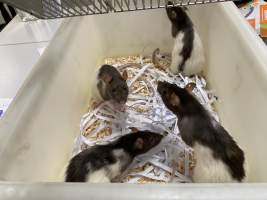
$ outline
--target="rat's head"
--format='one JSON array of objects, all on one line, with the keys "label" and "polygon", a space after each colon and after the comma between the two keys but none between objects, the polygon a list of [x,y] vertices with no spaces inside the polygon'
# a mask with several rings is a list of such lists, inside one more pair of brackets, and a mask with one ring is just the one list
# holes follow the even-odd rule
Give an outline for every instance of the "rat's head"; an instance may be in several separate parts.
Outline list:
[{"label": "rat's head", "polygon": [[114,72],[117,74],[113,74],[109,72],[105,72],[101,74],[100,79],[104,81],[105,83],[105,91],[106,95],[108,98],[116,103],[121,104],[125,104],[127,100],[129,92],[129,90],[126,81],[128,77],[127,70],[123,71],[122,75],[118,72]]},{"label": "rat's head", "polygon": [[130,155],[135,156],[146,153],[147,152],[154,147],[159,144],[163,137],[163,135],[158,134],[160,133],[155,133],[147,131],[138,131],[124,136],[120,138],[119,146],[120,146],[127,151]]},{"label": "rat's head", "polygon": [[181,23],[187,19],[188,17],[186,12],[187,8],[185,7],[176,6],[170,1],[169,0],[166,8],[166,10],[168,17],[172,23],[176,24],[180,22]]},{"label": "rat's head", "polygon": [[179,31],[180,30],[185,28],[193,26],[192,25],[192,23],[185,10],[188,8],[184,7],[174,6],[172,2],[169,1],[166,8],[167,15],[172,24],[172,36],[175,37],[176,37]]},{"label": "rat's head", "polygon": [[167,108],[177,115],[182,116],[187,113],[194,113],[194,110],[199,108],[200,103],[193,97],[191,93],[192,91],[195,87],[195,83],[191,83],[187,84],[185,88],[181,88],[177,85],[166,82],[160,82],[162,81],[158,82],[158,86],[157,89],[163,101]]}]

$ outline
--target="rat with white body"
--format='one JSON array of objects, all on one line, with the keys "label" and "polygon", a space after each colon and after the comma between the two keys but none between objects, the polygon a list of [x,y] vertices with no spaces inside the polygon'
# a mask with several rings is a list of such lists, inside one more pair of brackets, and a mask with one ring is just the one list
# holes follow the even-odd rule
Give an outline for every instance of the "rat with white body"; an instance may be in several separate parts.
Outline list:
[{"label": "rat with white body", "polygon": [[139,131],[134,133],[128,134],[123,136],[117,140],[109,144],[105,145],[97,145],[81,152],[75,156],[71,159],[67,168],[65,182],[89,182],[93,183],[100,182],[110,182],[120,176],[124,170],[128,167],[136,156],[143,154],[147,152],[154,147],[159,144],[163,136],[157,133],[146,131]]},{"label": "rat with white body", "polygon": [[245,171],[244,167],[245,157],[243,152],[231,136],[209,113],[199,102],[193,95],[191,92],[193,88],[181,88],[176,85],[165,82],[158,82],[158,91],[166,107],[174,113],[178,118],[178,126],[180,131],[181,137],[185,143],[193,148],[196,161],[195,167],[193,171],[193,181],[196,182],[208,183],[233,182],[240,182],[244,180],[245,176]]},{"label": "rat with white body", "polygon": [[[174,39],[174,44],[172,52],[172,61],[170,66],[170,70],[175,74],[182,72],[183,74],[188,76],[201,73],[203,69],[205,63],[205,59],[202,42],[197,31],[196,30],[191,20],[187,14],[184,8],[178,6],[168,7],[166,9],[169,20],[170,19],[172,27],[172,36]],[[170,2],[168,2],[168,5],[174,5]]]},{"label": "rat with white body", "polygon": [[120,105],[124,105],[126,102],[128,97],[129,91],[126,81],[128,77],[127,72],[128,71],[124,70],[121,76],[120,72],[113,66],[109,65],[102,65],[97,71],[94,82],[92,85],[93,86],[92,91],[92,95],[93,99],[99,102],[104,100],[105,101],[110,101],[115,104]]}]

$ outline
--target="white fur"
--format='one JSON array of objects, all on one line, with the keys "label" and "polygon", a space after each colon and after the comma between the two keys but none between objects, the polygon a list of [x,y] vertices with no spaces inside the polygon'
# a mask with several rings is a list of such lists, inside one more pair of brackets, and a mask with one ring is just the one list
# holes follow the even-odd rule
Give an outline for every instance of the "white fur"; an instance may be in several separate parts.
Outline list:
[{"label": "white fur", "polygon": [[[191,55],[187,60],[185,63],[184,70],[184,74],[188,76],[190,75],[202,73],[201,72],[203,69],[205,63],[205,59],[202,42],[196,30],[194,30],[194,36],[193,47]],[[183,32],[179,32],[176,37],[174,43],[174,45],[172,53],[172,62],[170,68],[173,73],[176,74],[179,72],[178,69],[179,64],[182,62],[183,58],[180,54],[184,45],[183,41],[184,34]]]},{"label": "white fur", "polygon": [[110,180],[114,178],[119,174],[120,174],[121,170],[121,166],[120,161],[117,161],[117,162],[113,164],[102,168],[90,174],[88,174],[87,181],[87,182],[94,183],[101,183],[110,182]]},{"label": "white fur", "polygon": [[90,174],[89,175],[87,178],[87,182],[94,183],[105,183],[110,182],[110,179],[107,174],[105,169],[103,168],[101,168],[101,169],[94,172]]},{"label": "white fur", "polygon": [[116,163],[104,167],[90,174],[88,174],[87,178],[87,182],[94,183],[105,183],[109,182],[114,178],[119,175],[120,175],[122,169],[123,161],[124,159],[128,159],[130,157],[122,150],[114,150],[113,153],[116,158],[118,158],[116,162]]},{"label": "white fur", "polygon": [[174,43],[173,49],[172,52],[172,61],[170,67],[170,71],[171,69],[172,73],[177,74],[179,72],[178,69],[179,63],[181,63],[183,59],[183,58],[180,54],[180,53],[182,50],[183,46],[183,42],[184,34],[183,32],[179,32],[175,38]]},{"label": "white fur", "polygon": [[193,147],[196,160],[196,165],[193,172],[193,181],[197,183],[217,183],[234,182],[238,182],[234,179],[233,179],[228,168],[223,162],[223,161],[216,159],[213,157],[211,149],[202,145],[198,143],[196,143]]}]

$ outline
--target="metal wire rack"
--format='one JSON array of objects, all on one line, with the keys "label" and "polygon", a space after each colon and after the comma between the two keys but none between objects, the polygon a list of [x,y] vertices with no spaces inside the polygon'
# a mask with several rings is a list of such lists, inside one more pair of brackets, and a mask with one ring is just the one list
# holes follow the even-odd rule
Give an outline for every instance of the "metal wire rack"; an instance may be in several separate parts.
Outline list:
[{"label": "metal wire rack", "polygon": [[[0,0],[0,2],[3,2],[15,7],[28,13],[38,18],[45,19],[49,19],[70,17],[79,16],[99,14],[103,14],[113,12],[121,12],[143,10],[161,8],[165,8],[168,0]],[[203,4],[230,1],[232,0],[171,0],[174,6],[182,6]]]}]

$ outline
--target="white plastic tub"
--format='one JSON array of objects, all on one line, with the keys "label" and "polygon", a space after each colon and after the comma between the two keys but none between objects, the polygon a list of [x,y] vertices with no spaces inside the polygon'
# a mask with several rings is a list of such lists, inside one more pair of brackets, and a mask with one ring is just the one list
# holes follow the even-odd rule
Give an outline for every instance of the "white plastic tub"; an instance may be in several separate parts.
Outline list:
[{"label": "white plastic tub", "polygon": [[[102,63],[104,57],[113,56],[131,55],[140,53],[149,54],[158,46],[163,51],[171,51],[172,45],[169,22],[164,9],[156,10],[74,18],[66,19],[49,46],[19,92],[0,124],[0,179],[6,181],[41,182],[54,181],[62,181],[60,175],[62,169],[68,160],[73,147],[73,142],[79,131],[80,118],[86,110],[90,96],[90,86],[94,69]],[[267,53],[265,45],[244,20],[232,3],[216,4],[190,7],[190,13],[203,41],[206,52],[207,62],[206,74],[209,82],[210,88],[214,89],[219,97],[217,107],[222,123],[244,149],[249,167],[248,180],[252,182],[267,182],[266,138],[267,91]]]}]

